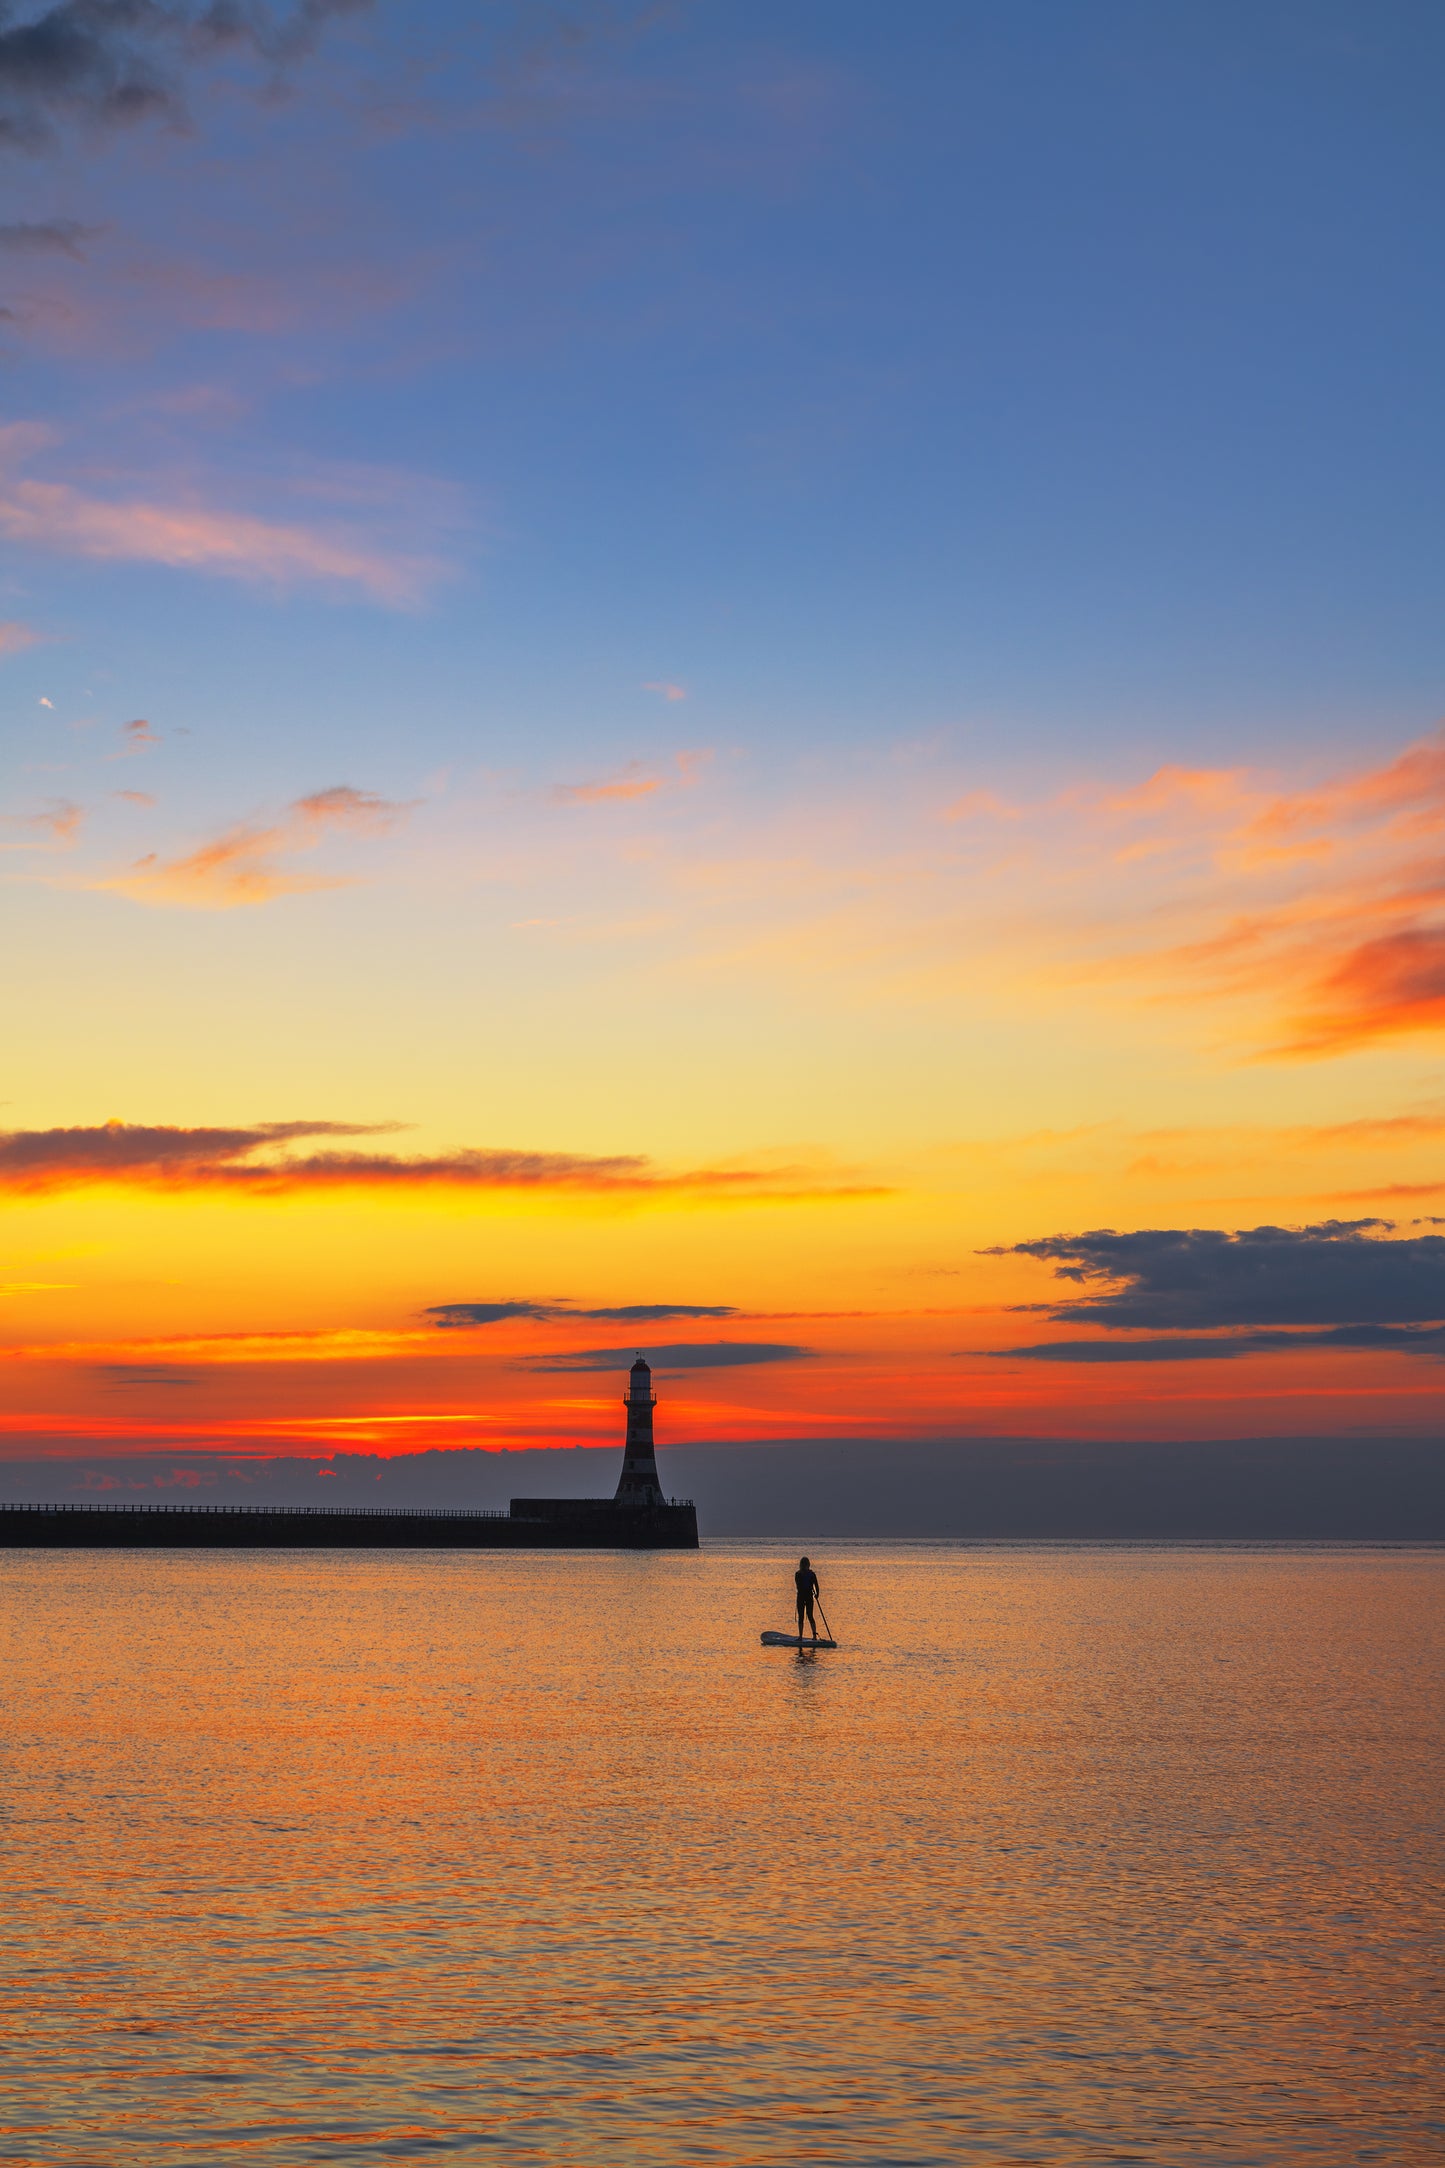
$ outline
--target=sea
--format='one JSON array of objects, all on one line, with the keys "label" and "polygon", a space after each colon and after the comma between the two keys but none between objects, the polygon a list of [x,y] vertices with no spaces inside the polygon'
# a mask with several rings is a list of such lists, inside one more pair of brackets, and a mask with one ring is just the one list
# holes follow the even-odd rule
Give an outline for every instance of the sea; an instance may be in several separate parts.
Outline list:
[{"label": "sea", "polygon": [[617,2168],[1128,2164],[1440,2163],[1445,2156],[1441,1935],[1445,1820],[1445,1553],[1416,1549],[810,1543],[837,1650],[762,1648],[761,1630],[790,1627],[795,1543],[708,1543],[699,1554],[0,1553],[3,1869],[0,2162],[180,2168],[459,2161]]}]

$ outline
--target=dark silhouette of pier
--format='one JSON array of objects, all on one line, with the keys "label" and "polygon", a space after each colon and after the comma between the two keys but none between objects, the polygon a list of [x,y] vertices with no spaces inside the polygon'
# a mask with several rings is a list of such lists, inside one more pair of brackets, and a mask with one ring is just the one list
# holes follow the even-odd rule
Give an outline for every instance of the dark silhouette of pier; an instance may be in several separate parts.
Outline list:
[{"label": "dark silhouette of pier", "polygon": [[518,1501],[510,1513],[456,1509],[75,1503],[0,1505],[0,1547],[54,1548],[406,1548],[413,1549],[698,1548],[696,1513],[692,1502],[667,1501],[649,1508],[616,1507],[612,1501]]},{"label": "dark silhouette of pier", "polygon": [[652,1433],[651,1372],[640,1355],[631,1373],[623,1474],[614,1498],[512,1500],[509,1513],[482,1509],[345,1506],[267,1506],[103,1502],[0,1505],[0,1548],[152,1548],[623,1549],[699,1548],[695,1504],[664,1497],[658,1476]]}]

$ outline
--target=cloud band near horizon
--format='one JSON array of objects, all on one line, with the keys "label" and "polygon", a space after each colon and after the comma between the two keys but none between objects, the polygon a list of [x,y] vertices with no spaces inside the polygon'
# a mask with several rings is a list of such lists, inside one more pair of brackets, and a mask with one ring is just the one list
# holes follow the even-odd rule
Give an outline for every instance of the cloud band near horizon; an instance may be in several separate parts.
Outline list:
[{"label": "cloud band near horizon", "polygon": [[1372,1218],[1289,1228],[1267,1225],[1230,1233],[1208,1229],[1094,1230],[1085,1234],[1049,1236],[984,1253],[1030,1257],[1052,1265],[1058,1277],[1091,1290],[1078,1299],[1015,1307],[1041,1311],[1053,1321],[1096,1326],[1108,1333],[1151,1333],[1150,1338],[1049,1341],[991,1351],[995,1356],[1041,1362],[1128,1363],[1232,1359],[1255,1353],[1292,1353],[1331,1348],[1438,1354],[1445,1345],[1445,1238],[1434,1233],[1393,1239],[1394,1222]]},{"label": "cloud band near horizon", "polygon": [[662,1169],[643,1154],[604,1155],[497,1147],[464,1147],[442,1153],[412,1155],[325,1150],[299,1156],[266,1158],[257,1156],[310,1138],[374,1136],[405,1125],[314,1121],[272,1122],[237,1128],[187,1128],[114,1122],[93,1126],[0,1133],[0,1193],[43,1194],[104,1184],[165,1192],[208,1190],[258,1195],[345,1188],[422,1189],[447,1185],[476,1190],[523,1191],[557,1190],[634,1199],[684,1194],[721,1201],[793,1202],[872,1198],[889,1192],[836,1182],[796,1167]]}]

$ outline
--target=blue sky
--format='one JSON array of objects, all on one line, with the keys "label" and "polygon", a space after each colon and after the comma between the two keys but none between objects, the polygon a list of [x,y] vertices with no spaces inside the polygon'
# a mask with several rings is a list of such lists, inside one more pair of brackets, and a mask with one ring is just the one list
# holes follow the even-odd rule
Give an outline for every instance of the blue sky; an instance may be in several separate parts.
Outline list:
[{"label": "blue sky", "polygon": [[379,11],[341,20],[269,109],[199,72],[186,86],[191,133],[143,128],[11,162],[21,215],[103,225],[71,277],[94,330],[14,340],[8,400],[64,433],[45,471],[139,463],[275,517],[357,489],[356,524],[441,565],[412,612],[378,612],[321,592],[272,596],[140,568],[10,564],[11,606],[62,636],[22,670],[77,701],[99,671],[105,699],[216,727],[245,764],[321,747],[368,758],[399,789],[416,761],[626,751],[673,734],[644,680],[683,682],[709,722],[781,753],[946,729],[983,761],[1251,752],[1258,740],[1349,745],[1428,720],[1440,665],[1435,488],[1440,429],[1438,11],[1411,7],[728,6],[512,13],[482,38],[472,10]]},{"label": "blue sky", "polygon": [[[1180,1335],[1142,1360],[1000,1363],[1038,1323],[1071,1227],[1195,1235],[1378,1220],[1344,1269],[1436,1207],[1445,1108],[1445,746],[1441,745],[1442,13],[1427,5],[793,0],[660,5],[256,5],[223,40],[199,0],[118,24],[58,0],[0,20],[0,686],[2,998],[19,1024],[3,1075],[18,1233],[0,1263],[23,1392],[7,1423],[101,1422],[90,1378],[212,1366],[212,1414],[251,1393],[269,1439],[347,1438],[404,1375],[411,1422],[467,1424],[481,1398],[532,1440],[613,1417],[535,1398],[567,1369],[566,1308],[719,1307],[798,1364],[717,1361],[733,1397],[674,1411],[690,1435],[837,1435],[863,1364],[901,1425],[1239,1435],[1441,1414],[1424,1339],[1237,1345],[1203,1390]],[[409,1123],[354,1149],[366,1163],[251,1168],[184,1174],[193,1125]],[[438,1350],[426,1313],[455,1302],[504,1306],[484,1340]],[[112,1119],[162,1139],[108,1174]],[[245,1392],[217,1349],[246,1339]]]}]

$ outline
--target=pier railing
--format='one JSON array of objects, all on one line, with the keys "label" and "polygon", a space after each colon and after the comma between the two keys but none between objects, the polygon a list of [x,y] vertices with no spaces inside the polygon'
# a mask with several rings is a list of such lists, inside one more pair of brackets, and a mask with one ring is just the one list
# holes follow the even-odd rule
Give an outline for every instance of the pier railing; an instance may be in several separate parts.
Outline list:
[{"label": "pier railing", "polygon": [[[269,1516],[304,1516],[308,1515],[453,1519],[508,1519],[512,1516],[500,1509],[457,1507],[412,1507],[389,1505],[269,1505],[241,1502],[228,1504],[68,1501],[44,1503],[0,1501],[0,1512],[43,1514],[65,1513],[142,1514],[265,1514]],[[665,1502],[672,1506],[687,1506],[694,1501],[672,1498]],[[594,1501],[600,1507],[612,1510],[613,1500]],[[595,1503],[591,1501],[557,1501],[561,1504]]]},{"label": "pier railing", "polygon": [[343,1515],[368,1517],[399,1516],[410,1518],[508,1519],[509,1515],[499,1509],[467,1508],[335,1505],[315,1506],[275,1506],[238,1502],[234,1504],[189,1504],[73,1501],[56,1503],[0,1502],[0,1511],[42,1514],[66,1513],[185,1514],[265,1514],[269,1516]]}]

